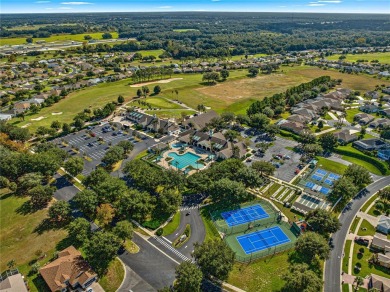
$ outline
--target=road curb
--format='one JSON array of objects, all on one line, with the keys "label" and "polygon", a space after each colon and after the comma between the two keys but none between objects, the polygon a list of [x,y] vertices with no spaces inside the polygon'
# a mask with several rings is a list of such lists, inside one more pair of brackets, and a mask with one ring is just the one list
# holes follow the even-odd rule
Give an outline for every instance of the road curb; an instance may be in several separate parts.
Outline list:
[{"label": "road curb", "polygon": [[121,291],[122,286],[124,285],[127,275],[127,270],[126,266],[122,260],[118,257],[117,258],[121,263],[124,269],[124,277],[121,283],[121,284],[116,291]]}]

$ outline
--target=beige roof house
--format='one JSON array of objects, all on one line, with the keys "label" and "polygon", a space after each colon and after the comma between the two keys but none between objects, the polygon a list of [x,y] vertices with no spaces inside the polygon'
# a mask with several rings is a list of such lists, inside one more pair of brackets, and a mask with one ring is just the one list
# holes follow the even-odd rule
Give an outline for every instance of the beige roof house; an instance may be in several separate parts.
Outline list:
[{"label": "beige roof house", "polygon": [[20,273],[16,273],[16,274],[9,276],[0,282],[0,292],[26,292],[28,291],[23,278],[21,274]]},{"label": "beige roof house", "polygon": [[373,289],[374,288],[382,292],[390,292],[390,279],[388,278],[373,274],[371,274],[371,277],[368,285],[369,289]]},{"label": "beige roof house", "polygon": [[69,285],[73,288],[75,288],[80,285],[83,288],[87,287],[97,279],[97,275],[83,258],[80,252],[72,246],[71,246],[58,253],[58,258],[40,269],[40,273],[49,287],[51,291],[65,291]]}]

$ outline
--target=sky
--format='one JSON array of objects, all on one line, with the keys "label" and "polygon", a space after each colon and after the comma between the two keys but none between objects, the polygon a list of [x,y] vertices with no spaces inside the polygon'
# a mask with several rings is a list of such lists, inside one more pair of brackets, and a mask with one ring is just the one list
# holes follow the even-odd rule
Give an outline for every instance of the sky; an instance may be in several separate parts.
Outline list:
[{"label": "sky", "polygon": [[147,12],[176,11],[217,11],[240,12],[313,12],[336,13],[390,13],[390,0],[87,0],[83,1],[69,0],[0,0],[0,13],[61,13],[84,12],[139,12],[143,11]]}]

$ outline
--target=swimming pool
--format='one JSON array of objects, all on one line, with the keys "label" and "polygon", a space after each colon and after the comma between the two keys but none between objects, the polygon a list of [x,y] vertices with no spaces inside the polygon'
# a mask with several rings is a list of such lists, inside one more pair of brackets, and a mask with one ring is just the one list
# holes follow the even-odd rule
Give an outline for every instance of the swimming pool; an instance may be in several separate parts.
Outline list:
[{"label": "swimming pool", "polygon": [[168,156],[173,158],[173,160],[169,163],[174,167],[180,169],[182,169],[190,165],[195,168],[203,166],[202,164],[196,164],[196,160],[197,162],[201,157],[195,154],[190,152],[186,152],[185,154],[181,155],[178,154],[174,152],[170,152],[169,151]]},{"label": "swimming pool", "polygon": [[180,147],[184,146],[184,144],[179,142],[177,143],[175,143],[171,144],[172,148],[182,148]]}]

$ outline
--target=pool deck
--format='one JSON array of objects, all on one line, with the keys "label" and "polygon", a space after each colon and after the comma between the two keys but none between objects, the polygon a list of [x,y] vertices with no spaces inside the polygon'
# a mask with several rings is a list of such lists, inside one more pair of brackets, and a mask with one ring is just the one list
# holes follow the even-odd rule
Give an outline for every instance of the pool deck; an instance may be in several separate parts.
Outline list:
[{"label": "pool deck", "polygon": [[[165,168],[170,169],[178,169],[174,166],[169,164],[170,161],[166,161],[167,156],[169,158],[168,153],[175,153],[179,155],[182,155],[188,152],[192,153],[198,156],[200,156],[200,159],[207,159],[210,153],[204,152],[204,150],[201,151],[205,153],[201,153],[198,151],[196,151],[196,148],[188,146],[185,149],[184,153],[179,153],[181,149],[182,148],[173,148],[171,145],[176,143],[178,143],[174,141],[169,145],[171,149],[166,151],[161,155],[162,157],[158,163],[157,164]],[[199,167],[199,170],[202,170],[208,167],[211,162],[212,161],[205,163],[204,167]],[[190,175],[196,172],[198,170],[194,169],[187,173]]]}]

